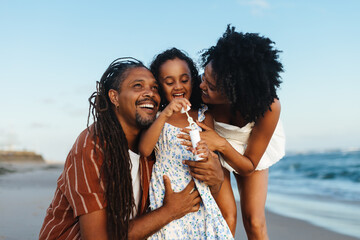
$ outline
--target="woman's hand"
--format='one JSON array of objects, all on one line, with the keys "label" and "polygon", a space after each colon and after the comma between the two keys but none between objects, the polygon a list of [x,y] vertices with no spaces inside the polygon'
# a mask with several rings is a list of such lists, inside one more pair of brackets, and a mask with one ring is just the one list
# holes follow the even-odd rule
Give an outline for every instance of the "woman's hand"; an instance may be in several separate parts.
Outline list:
[{"label": "woman's hand", "polygon": [[201,139],[205,141],[211,151],[217,151],[221,152],[226,143],[226,139],[222,137],[213,129],[209,127],[203,123],[198,121],[195,122],[202,128],[202,132],[200,132],[200,135]]},{"label": "woman's hand", "polygon": [[161,113],[162,114],[168,118],[172,116],[174,112],[180,112],[182,108],[187,109],[188,106],[191,106],[191,104],[188,99],[184,98],[176,98],[172,100]]},{"label": "woman's hand", "polygon": [[[217,151],[221,152],[226,143],[226,139],[222,137],[214,130],[203,123],[198,121],[196,121],[197,125],[201,127],[202,128],[202,132],[200,132],[200,138],[205,141],[209,150],[213,151]],[[186,134],[179,134],[177,137],[184,140],[181,143],[181,144],[188,147],[188,150],[192,150],[190,137],[189,135],[190,129],[185,128],[181,129],[181,131]]]}]

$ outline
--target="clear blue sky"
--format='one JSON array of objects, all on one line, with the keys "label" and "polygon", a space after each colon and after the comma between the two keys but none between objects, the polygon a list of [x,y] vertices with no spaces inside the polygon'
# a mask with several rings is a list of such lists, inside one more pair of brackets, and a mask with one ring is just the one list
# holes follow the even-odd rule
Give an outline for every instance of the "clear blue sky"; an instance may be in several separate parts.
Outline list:
[{"label": "clear blue sky", "polygon": [[156,53],[174,46],[184,50],[197,61],[199,51],[214,44],[230,22],[239,31],[261,33],[276,42],[276,47],[284,52],[280,55],[286,72],[282,74],[283,82],[279,94],[282,105],[282,118],[286,131],[288,152],[295,151],[324,150],[338,148],[346,149],[360,147],[360,79],[358,71],[360,62],[360,0],[336,1],[234,0],[132,1],[36,1],[1,0],[0,5],[0,81],[1,85],[0,104],[1,108],[0,127],[0,149],[12,146],[17,149],[32,150],[42,154],[47,160],[63,162],[76,137],[86,126],[88,107],[88,98],[95,89],[95,84],[111,61],[118,57],[134,56],[148,65]]}]

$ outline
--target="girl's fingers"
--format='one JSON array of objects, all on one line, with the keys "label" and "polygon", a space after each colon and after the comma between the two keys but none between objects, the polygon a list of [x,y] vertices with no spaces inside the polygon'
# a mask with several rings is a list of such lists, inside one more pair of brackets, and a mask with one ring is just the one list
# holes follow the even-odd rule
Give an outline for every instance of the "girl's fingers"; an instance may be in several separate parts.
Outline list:
[{"label": "girl's fingers", "polygon": [[[190,132],[190,129],[188,128],[182,128],[181,131],[182,132],[187,134],[188,136]],[[189,137],[190,139],[190,136]]]},{"label": "girl's fingers", "polygon": [[181,145],[188,147],[191,147],[192,149],[192,145],[190,141],[181,141]]},{"label": "girl's fingers", "polygon": [[177,137],[181,139],[191,141],[191,139],[189,135],[187,134],[178,134]]}]

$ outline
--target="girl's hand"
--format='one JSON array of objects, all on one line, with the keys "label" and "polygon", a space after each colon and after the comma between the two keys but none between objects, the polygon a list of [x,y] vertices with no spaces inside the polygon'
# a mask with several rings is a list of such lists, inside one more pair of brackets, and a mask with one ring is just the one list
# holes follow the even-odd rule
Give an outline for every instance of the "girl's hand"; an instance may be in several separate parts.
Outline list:
[{"label": "girl's hand", "polygon": [[183,128],[182,127],[181,132],[183,132],[183,134],[178,134],[177,137],[181,139],[182,139],[181,144],[182,145],[187,147],[186,149],[190,151],[193,151],[191,140],[189,133],[191,129],[187,128]]},{"label": "girl's hand", "polygon": [[182,108],[187,109],[188,106],[191,106],[191,104],[188,99],[184,98],[176,98],[172,100],[162,112],[161,114],[163,114],[168,118],[172,116],[174,112],[180,112]]}]

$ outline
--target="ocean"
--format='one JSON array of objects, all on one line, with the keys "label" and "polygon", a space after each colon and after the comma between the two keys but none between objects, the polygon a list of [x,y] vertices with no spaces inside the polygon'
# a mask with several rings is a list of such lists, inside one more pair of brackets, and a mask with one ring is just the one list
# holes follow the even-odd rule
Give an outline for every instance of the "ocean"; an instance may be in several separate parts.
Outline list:
[{"label": "ocean", "polygon": [[[267,209],[278,214],[303,220],[324,228],[360,239],[360,150],[345,151],[338,150],[334,151],[305,153],[289,154],[280,161],[271,167],[269,171],[269,177],[268,196],[266,204]],[[238,192],[235,179],[233,177],[232,184],[234,192]],[[239,201],[239,194],[235,194],[235,198]]]}]

